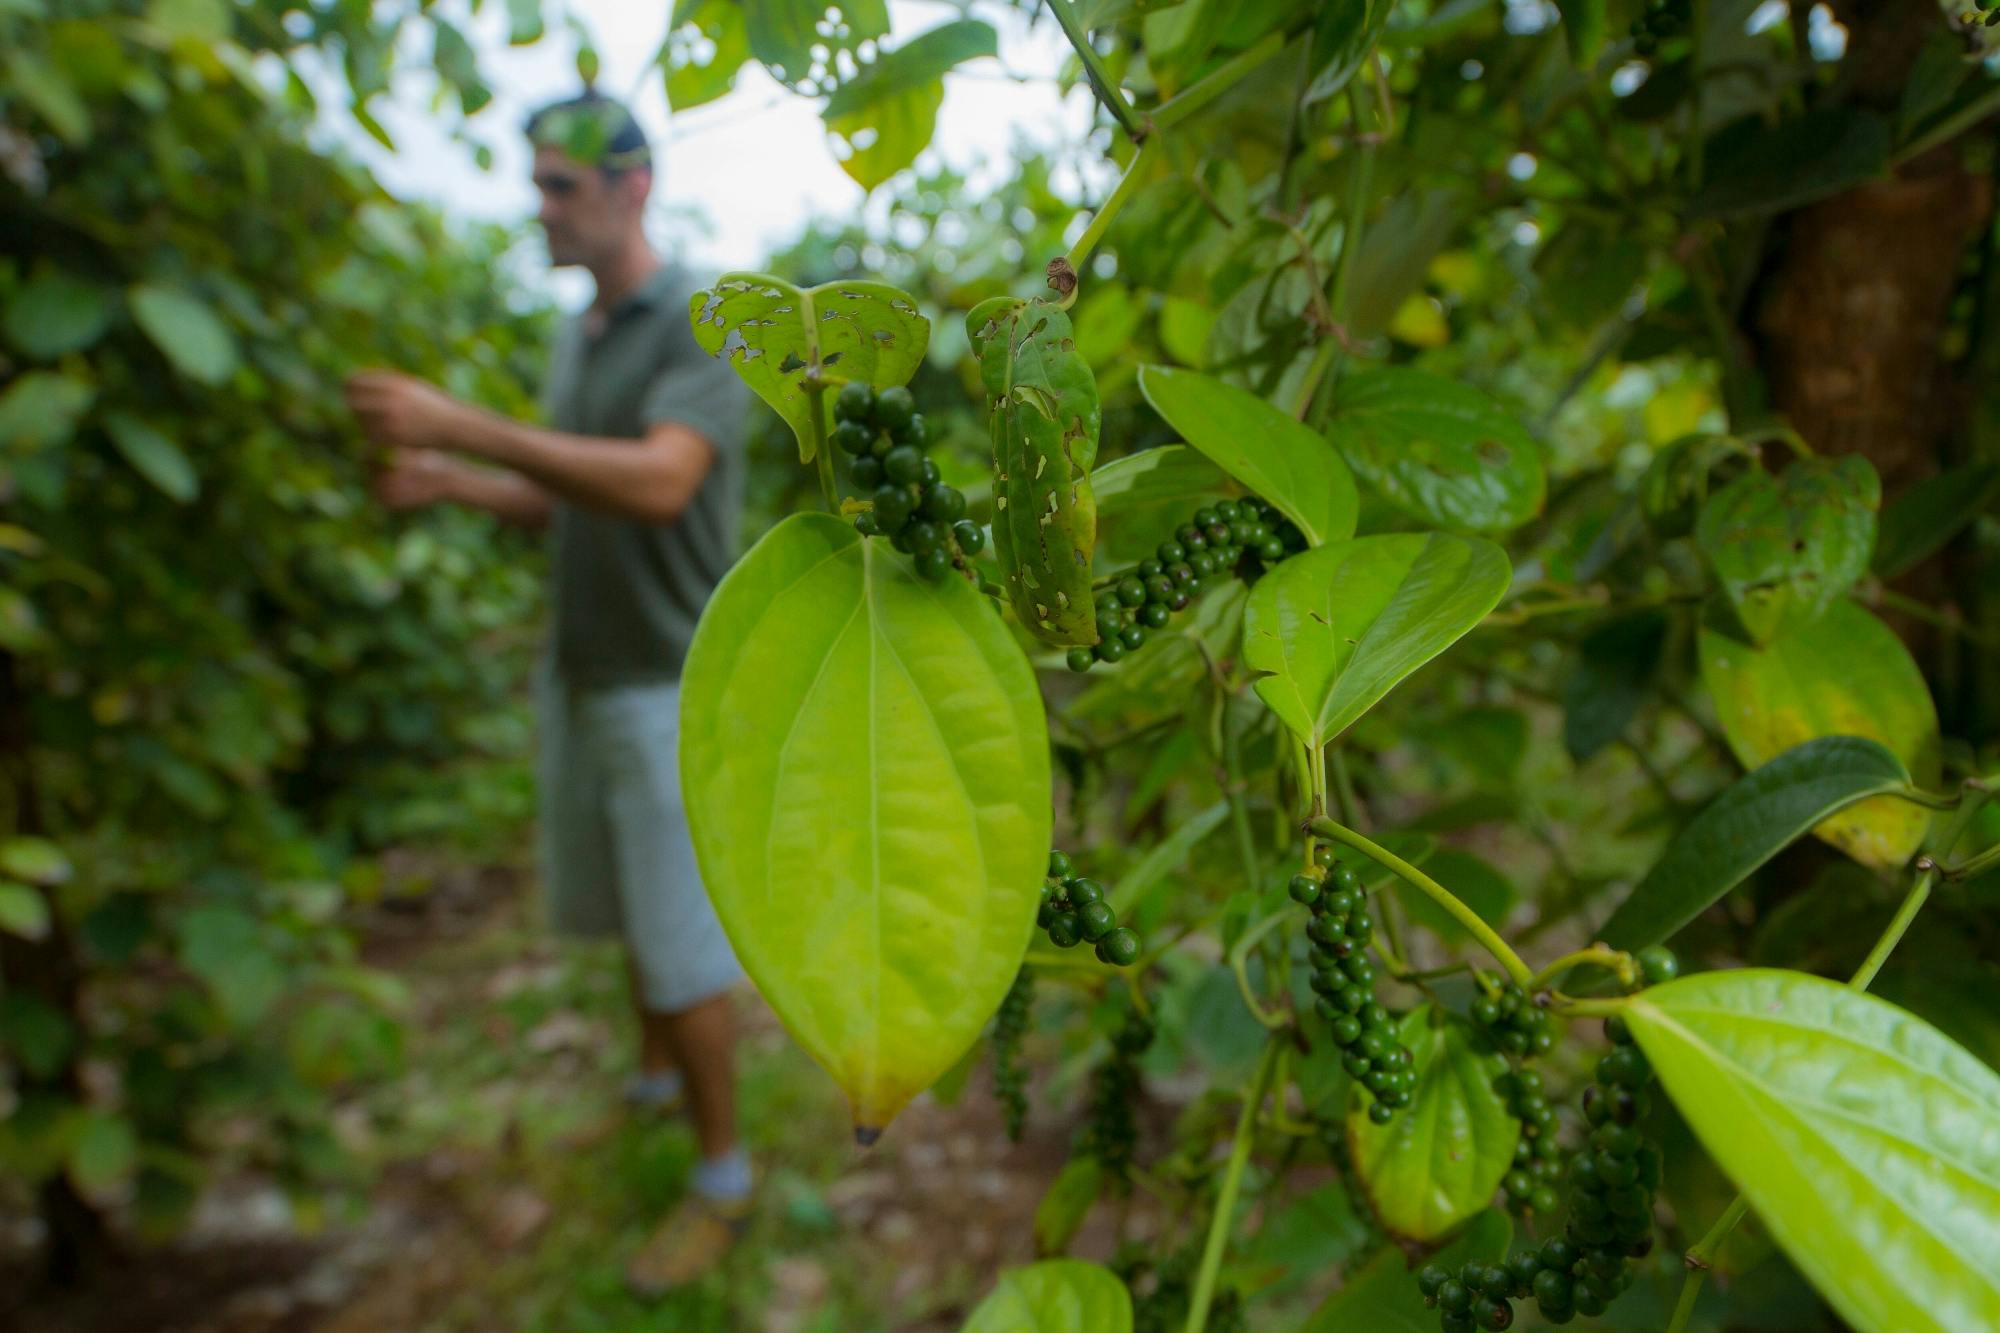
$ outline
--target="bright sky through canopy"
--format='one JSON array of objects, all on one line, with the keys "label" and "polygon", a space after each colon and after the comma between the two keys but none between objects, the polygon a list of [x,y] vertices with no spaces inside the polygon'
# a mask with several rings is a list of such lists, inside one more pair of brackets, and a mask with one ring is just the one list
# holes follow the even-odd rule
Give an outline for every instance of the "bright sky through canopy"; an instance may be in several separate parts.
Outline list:
[{"label": "bright sky through canopy", "polygon": [[[748,65],[727,97],[671,117],[656,59],[666,32],[669,0],[567,0],[566,11],[587,25],[601,57],[600,89],[630,100],[663,165],[654,196],[658,239],[706,269],[754,266],[816,215],[838,217],[864,207],[863,191],[838,167],[815,100],[792,95],[754,65]],[[338,111],[332,115],[341,137],[396,196],[433,202],[455,216],[522,223],[531,243],[536,203],[521,126],[531,108],[578,92],[572,37],[550,4],[546,37],[529,47],[508,46],[506,5],[488,3],[468,18],[462,0],[438,6],[462,24],[473,43],[495,101],[470,121],[471,137],[493,150],[493,169],[479,171],[467,147],[452,140],[456,105],[433,111],[427,38],[407,43],[390,97],[373,107],[399,149],[389,154]],[[995,26],[1002,58],[973,61],[947,76],[935,139],[918,166],[938,160],[983,182],[1001,178],[1021,142],[1049,145],[1080,142],[1092,119],[1089,94],[1079,87],[1064,99],[1054,81],[1068,50],[1055,23],[1000,4],[973,4],[970,12]],[[961,6],[924,0],[891,0],[892,41],[899,43],[962,14]],[[561,275],[556,287],[566,300],[586,291]],[[523,247],[540,267],[539,244]]]}]

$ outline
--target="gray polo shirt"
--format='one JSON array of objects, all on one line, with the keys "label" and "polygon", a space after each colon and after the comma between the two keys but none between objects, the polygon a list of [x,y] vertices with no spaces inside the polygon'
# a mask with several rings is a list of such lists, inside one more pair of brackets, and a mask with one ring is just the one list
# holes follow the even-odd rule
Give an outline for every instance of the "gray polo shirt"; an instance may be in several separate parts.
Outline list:
[{"label": "gray polo shirt", "polygon": [[639,440],[655,423],[680,422],[706,436],[715,447],[714,465],[688,507],[672,522],[655,523],[557,501],[552,528],[552,660],[558,678],[571,686],[598,688],[676,680],[702,606],[735,557],[744,493],[744,417],[750,393],[727,363],[702,351],[690,328],[689,299],[698,284],[677,264],[667,263],[614,309],[595,338],[586,333],[581,315],[565,322],[554,351],[542,399],[547,418],[556,429],[592,436]]}]

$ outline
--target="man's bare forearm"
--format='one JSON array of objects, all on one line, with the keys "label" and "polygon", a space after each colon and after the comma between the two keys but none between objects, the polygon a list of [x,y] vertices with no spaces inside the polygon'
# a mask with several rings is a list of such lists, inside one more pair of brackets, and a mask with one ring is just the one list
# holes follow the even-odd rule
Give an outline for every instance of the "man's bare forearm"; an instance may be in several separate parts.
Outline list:
[{"label": "man's bare forearm", "polygon": [[461,464],[453,476],[451,483],[452,498],[460,503],[491,512],[506,522],[525,528],[537,530],[547,527],[553,516],[554,499],[548,490],[530,478],[521,474]]},{"label": "man's bare forearm", "polygon": [[546,492],[594,509],[660,522],[675,518],[691,498],[708,466],[707,447],[698,435],[679,427],[662,427],[668,437],[634,441],[605,439],[553,430],[512,420],[483,410],[469,411],[454,427],[446,446],[514,471]]}]

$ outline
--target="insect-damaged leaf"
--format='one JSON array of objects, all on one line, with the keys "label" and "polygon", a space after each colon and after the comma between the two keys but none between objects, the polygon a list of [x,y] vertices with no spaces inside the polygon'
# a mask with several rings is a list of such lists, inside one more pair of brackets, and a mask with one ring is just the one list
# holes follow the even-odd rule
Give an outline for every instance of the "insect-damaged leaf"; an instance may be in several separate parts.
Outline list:
[{"label": "insect-damaged leaf", "polygon": [[1100,425],[1099,395],[1089,365],[1077,349],[1067,313],[1047,301],[995,298],[976,305],[967,315],[967,329],[979,357],[989,407],[994,466],[993,535],[1006,591],[1019,619],[1036,637],[1056,645],[1088,645],[1097,641],[1091,584],[1091,556],[1095,538],[1096,509],[1088,475],[1096,455]]},{"label": "insect-damaged leaf", "polygon": [[921,363],[928,344],[929,324],[907,294],[887,284],[842,280],[804,289],[764,273],[731,272],[690,299],[690,316],[696,340],[711,355],[725,356],[746,384],[788,422],[799,442],[801,460],[811,462],[830,425],[831,403],[828,391],[855,380],[878,388],[906,384]]}]

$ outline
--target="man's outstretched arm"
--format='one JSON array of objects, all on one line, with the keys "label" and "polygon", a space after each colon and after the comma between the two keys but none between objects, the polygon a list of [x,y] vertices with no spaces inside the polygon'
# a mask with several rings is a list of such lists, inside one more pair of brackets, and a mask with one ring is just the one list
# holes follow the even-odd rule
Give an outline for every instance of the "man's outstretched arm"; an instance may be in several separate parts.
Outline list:
[{"label": "man's outstretched arm", "polygon": [[447,449],[510,469],[548,492],[590,508],[656,522],[672,520],[687,507],[714,462],[714,445],[704,434],[675,421],[658,423],[638,442],[577,435],[522,423],[458,401],[426,382],[394,372],[370,371],[355,376],[348,382],[348,401],[372,436],[387,443],[414,448]]}]

